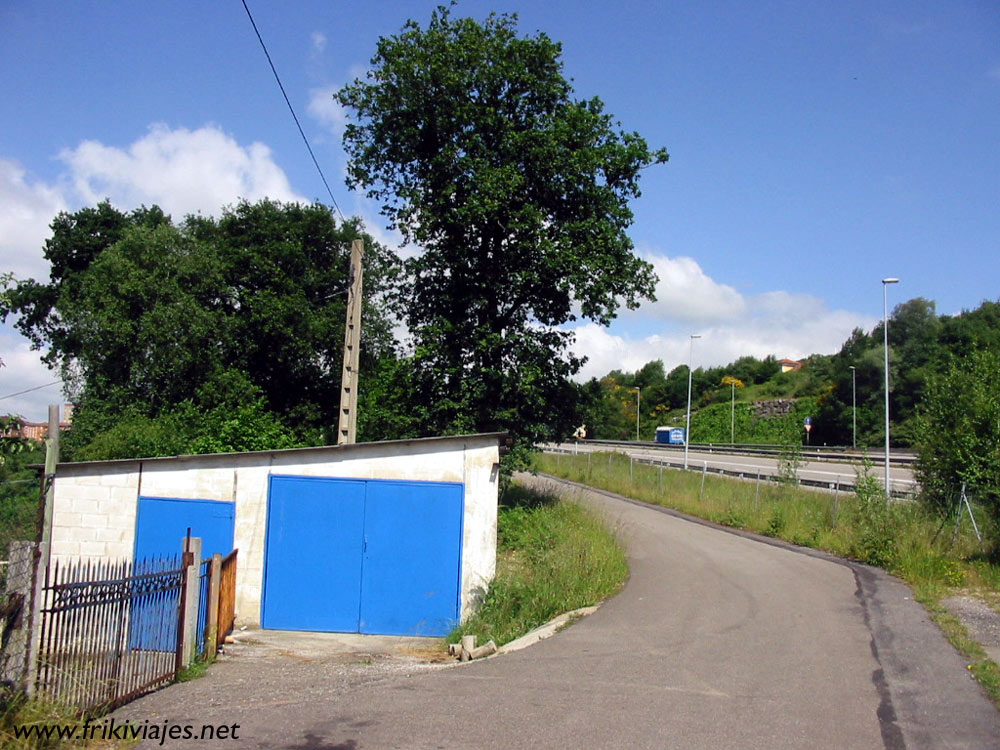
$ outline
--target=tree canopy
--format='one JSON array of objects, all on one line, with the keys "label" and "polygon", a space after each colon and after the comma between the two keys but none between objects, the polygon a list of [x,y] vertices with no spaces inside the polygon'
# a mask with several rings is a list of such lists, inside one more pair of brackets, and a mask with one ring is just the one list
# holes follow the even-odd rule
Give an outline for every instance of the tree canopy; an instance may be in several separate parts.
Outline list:
[{"label": "tree canopy", "polygon": [[527,442],[561,435],[574,420],[574,392],[568,380],[582,364],[571,352],[572,335],[558,327],[580,316],[607,324],[621,304],[634,309],[642,297],[652,298],[655,278],[650,265],[636,257],[626,231],[633,219],[628,202],[639,195],[640,170],[668,159],[664,150],[651,150],[639,134],[621,131],[598,99],[577,100],[563,72],[560,45],[543,34],[518,37],[515,16],[491,14],[483,23],[467,18],[455,19],[443,6],[434,12],[426,28],[410,20],[399,34],[379,39],[367,79],[353,81],[334,96],[351,114],[343,139],[349,156],[348,182],[380,201],[386,218],[421,252],[406,262],[407,281],[402,294],[404,317],[413,338],[412,383],[424,430],[438,432],[508,430]]},{"label": "tree canopy", "polygon": [[[363,235],[358,221],[338,224],[324,206],[265,202],[240,203],[215,218],[192,216],[177,225],[156,206],[123,214],[107,202],[56,217],[44,253],[52,268],[48,282],[25,279],[11,286],[0,313],[17,316],[14,325],[38,348],[47,346],[46,363],[60,371],[78,405],[72,440],[78,445],[97,441],[87,458],[120,457],[133,451],[177,452],[263,448],[261,436],[271,435],[276,448],[298,441],[321,442],[335,427],[339,396],[350,243]],[[394,274],[394,255],[366,237],[365,327],[362,343],[363,368],[393,350],[384,298]],[[245,428],[225,427],[238,414]]]},{"label": "tree canopy", "polygon": [[968,496],[982,503],[990,512],[995,522],[1000,522],[1000,395],[996,390],[995,374],[1000,368],[1000,352],[994,349],[979,349],[951,360],[942,373],[931,375],[926,385],[927,395],[918,408],[913,432],[918,453],[916,472],[926,502],[943,514],[953,512],[964,485]]}]

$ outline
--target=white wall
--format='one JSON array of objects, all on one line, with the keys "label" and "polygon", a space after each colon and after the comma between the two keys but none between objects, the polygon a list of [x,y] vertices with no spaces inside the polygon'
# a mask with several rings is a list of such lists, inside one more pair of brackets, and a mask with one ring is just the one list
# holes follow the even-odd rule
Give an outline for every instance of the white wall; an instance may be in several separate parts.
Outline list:
[{"label": "white wall", "polygon": [[498,474],[498,435],[490,434],[267,452],[68,464],[58,465],[54,487],[52,559],[106,558],[132,559],[138,496],[235,501],[234,546],[239,550],[236,605],[238,625],[259,626],[264,565],[268,478],[272,474],[342,478],[458,482],[464,484],[464,503],[460,615],[464,620],[495,571]]}]

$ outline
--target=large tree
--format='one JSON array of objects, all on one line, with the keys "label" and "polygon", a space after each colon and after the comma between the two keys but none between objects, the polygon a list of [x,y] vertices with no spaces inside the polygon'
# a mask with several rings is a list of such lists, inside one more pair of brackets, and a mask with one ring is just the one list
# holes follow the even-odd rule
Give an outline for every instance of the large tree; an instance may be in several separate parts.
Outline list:
[{"label": "large tree", "polygon": [[[57,216],[44,252],[52,267],[48,281],[23,280],[11,287],[0,305],[0,316],[16,315],[15,326],[38,347],[47,347],[46,361],[61,373],[79,407],[73,439],[97,444],[87,457],[120,457],[139,444],[134,436],[149,436],[144,449],[160,452],[261,447],[260,435],[273,434],[282,446],[291,440],[323,441],[335,426],[339,396],[351,240],[364,236],[358,221],[338,223],[323,205],[282,204],[265,200],[226,208],[219,218],[189,217],[178,225],[156,207],[123,213],[106,203]],[[363,368],[392,353],[392,338],[382,301],[393,273],[394,255],[367,237]],[[201,427],[215,420],[215,433],[246,436],[205,441]],[[227,414],[239,416],[243,432],[226,425]]]},{"label": "large tree", "polygon": [[482,24],[469,18],[454,19],[443,6],[434,12],[426,28],[410,20],[399,34],[379,39],[366,80],[355,80],[334,96],[351,114],[343,139],[349,156],[349,185],[365,188],[405,239],[422,250],[406,263],[405,320],[414,339],[413,385],[428,431],[508,430],[526,442],[565,434],[574,418],[574,392],[568,380],[582,364],[570,351],[573,335],[559,328],[581,316],[607,325],[621,304],[631,308],[653,293],[655,279],[651,266],[636,257],[626,230],[634,219],[627,203],[637,195],[640,170],[668,159],[665,150],[651,150],[639,134],[621,131],[598,99],[577,100],[563,72],[560,45],[541,33],[531,37],[518,37],[515,16],[491,14]]}]

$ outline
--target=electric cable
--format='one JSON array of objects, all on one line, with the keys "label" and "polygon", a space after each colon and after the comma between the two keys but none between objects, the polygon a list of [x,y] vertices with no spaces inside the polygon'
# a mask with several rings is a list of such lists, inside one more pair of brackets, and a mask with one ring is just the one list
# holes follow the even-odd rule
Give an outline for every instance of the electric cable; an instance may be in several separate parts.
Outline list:
[{"label": "electric cable", "polygon": [[249,8],[246,0],[241,1],[266,57],[276,81],[308,151],[335,208],[343,221],[347,221],[335,198],[297,116],[270,55]]}]

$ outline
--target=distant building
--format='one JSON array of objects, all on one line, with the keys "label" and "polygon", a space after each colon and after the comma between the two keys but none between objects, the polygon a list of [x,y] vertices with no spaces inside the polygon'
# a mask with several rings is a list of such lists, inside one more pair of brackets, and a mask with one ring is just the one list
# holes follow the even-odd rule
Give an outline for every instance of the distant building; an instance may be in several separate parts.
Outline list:
[{"label": "distant building", "polygon": [[778,362],[781,368],[781,372],[784,373],[800,370],[803,366],[803,362],[787,359],[783,359]]},{"label": "distant building", "polygon": [[[42,441],[48,438],[48,422],[32,422],[15,415],[7,415],[6,419],[12,420],[10,427],[2,433],[3,438],[15,438],[36,441]],[[63,406],[63,419],[59,424],[60,431],[67,431],[71,426],[74,406],[70,403]]]}]

